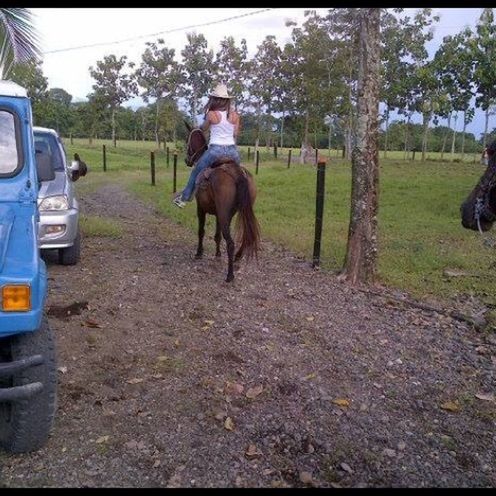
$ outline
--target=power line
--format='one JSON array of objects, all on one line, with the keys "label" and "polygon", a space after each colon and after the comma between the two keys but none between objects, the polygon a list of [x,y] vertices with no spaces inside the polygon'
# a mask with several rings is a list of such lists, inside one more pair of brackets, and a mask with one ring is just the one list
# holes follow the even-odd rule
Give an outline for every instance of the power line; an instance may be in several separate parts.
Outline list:
[{"label": "power line", "polygon": [[124,43],[137,40],[171,33],[195,28],[207,26],[241,18],[273,10],[273,8],[265,8],[257,11],[209,22],[205,23],[187,26],[149,34],[139,36],[115,41],[98,43],[65,48],[57,49],[43,52],[44,55],[69,51],[87,48]]}]

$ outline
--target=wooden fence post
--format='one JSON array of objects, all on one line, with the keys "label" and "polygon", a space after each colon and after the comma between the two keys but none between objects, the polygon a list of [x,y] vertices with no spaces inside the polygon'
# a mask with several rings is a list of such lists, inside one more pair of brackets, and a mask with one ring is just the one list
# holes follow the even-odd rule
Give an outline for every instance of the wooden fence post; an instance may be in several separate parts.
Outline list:
[{"label": "wooden fence post", "polygon": [[155,185],[155,156],[153,151],[150,152],[150,157],[151,175],[151,183],[154,187]]},{"label": "wooden fence post", "polygon": [[292,149],[289,149],[288,156],[287,168],[290,168],[291,158],[292,153]]},{"label": "wooden fence post", "polygon": [[104,144],[102,145],[103,157],[103,171],[105,172],[107,170],[106,163],[106,145]]},{"label": "wooden fence post", "polygon": [[173,163],[173,193],[177,192],[176,191],[177,181],[177,152],[174,152]]},{"label": "wooden fence post", "polygon": [[258,176],[259,164],[259,160],[260,154],[259,150],[257,150],[256,155],[256,173]]},{"label": "wooden fence post", "polygon": [[313,268],[319,267],[320,263],[321,240],[322,234],[323,215],[324,203],[325,181],[325,175],[326,161],[319,161],[317,167],[316,205],[315,232],[313,258]]},{"label": "wooden fence post", "polygon": [[166,149],[166,163],[168,169],[169,166],[169,155],[170,151],[168,146]]}]

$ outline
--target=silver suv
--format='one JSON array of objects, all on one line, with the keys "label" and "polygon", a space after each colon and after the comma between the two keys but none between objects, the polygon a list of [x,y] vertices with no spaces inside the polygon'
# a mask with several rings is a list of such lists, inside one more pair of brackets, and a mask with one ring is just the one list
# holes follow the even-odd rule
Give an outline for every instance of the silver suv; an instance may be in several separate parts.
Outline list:
[{"label": "silver suv", "polygon": [[45,154],[49,157],[55,176],[53,180],[41,182],[38,197],[38,204],[40,216],[38,236],[41,250],[58,249],[60,263],[66,265],[73,265],[79,261],[80,254],[79,206],[74,192],[73,181],[77,179],[80,175],[74,172],[77,168],[77,163],[73,163],[70,167],[67,165],[65,149],[60,138],[55,130],[41,127],[33,127],[36,154]]}]

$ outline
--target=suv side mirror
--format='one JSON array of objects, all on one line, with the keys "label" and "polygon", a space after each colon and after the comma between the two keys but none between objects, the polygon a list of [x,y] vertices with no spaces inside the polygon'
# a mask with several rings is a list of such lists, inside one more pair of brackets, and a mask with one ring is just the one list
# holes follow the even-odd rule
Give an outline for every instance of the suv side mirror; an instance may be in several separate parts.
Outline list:
[{"label": "suv side mirror", "polygon": [[73,182],[79,179],[80,175],[80,171],[79,162],[77,161],[72,161],[71,165],[69,167],[70,174]]},{"label": "suv side mirror", "polygon": [[50,158],[47,154],[43,153],[36,153],[36,163],[38,179],[39,182],[50,181],[55,180],[55,172],[52,166]]}]

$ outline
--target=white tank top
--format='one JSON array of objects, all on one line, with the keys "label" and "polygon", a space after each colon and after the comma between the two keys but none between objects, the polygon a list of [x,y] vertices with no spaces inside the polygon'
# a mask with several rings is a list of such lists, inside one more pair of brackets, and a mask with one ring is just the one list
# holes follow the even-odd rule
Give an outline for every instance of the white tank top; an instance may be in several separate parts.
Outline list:
[{"label": "white tank top", "polygon": [[235,144],[234,136],[234,132],[235,126],[227,120],[227,111],[218,111],[221,116],[221,121],[217,124],[211,124],[210,131],[210,144],[221,145],[226,146]]}]

